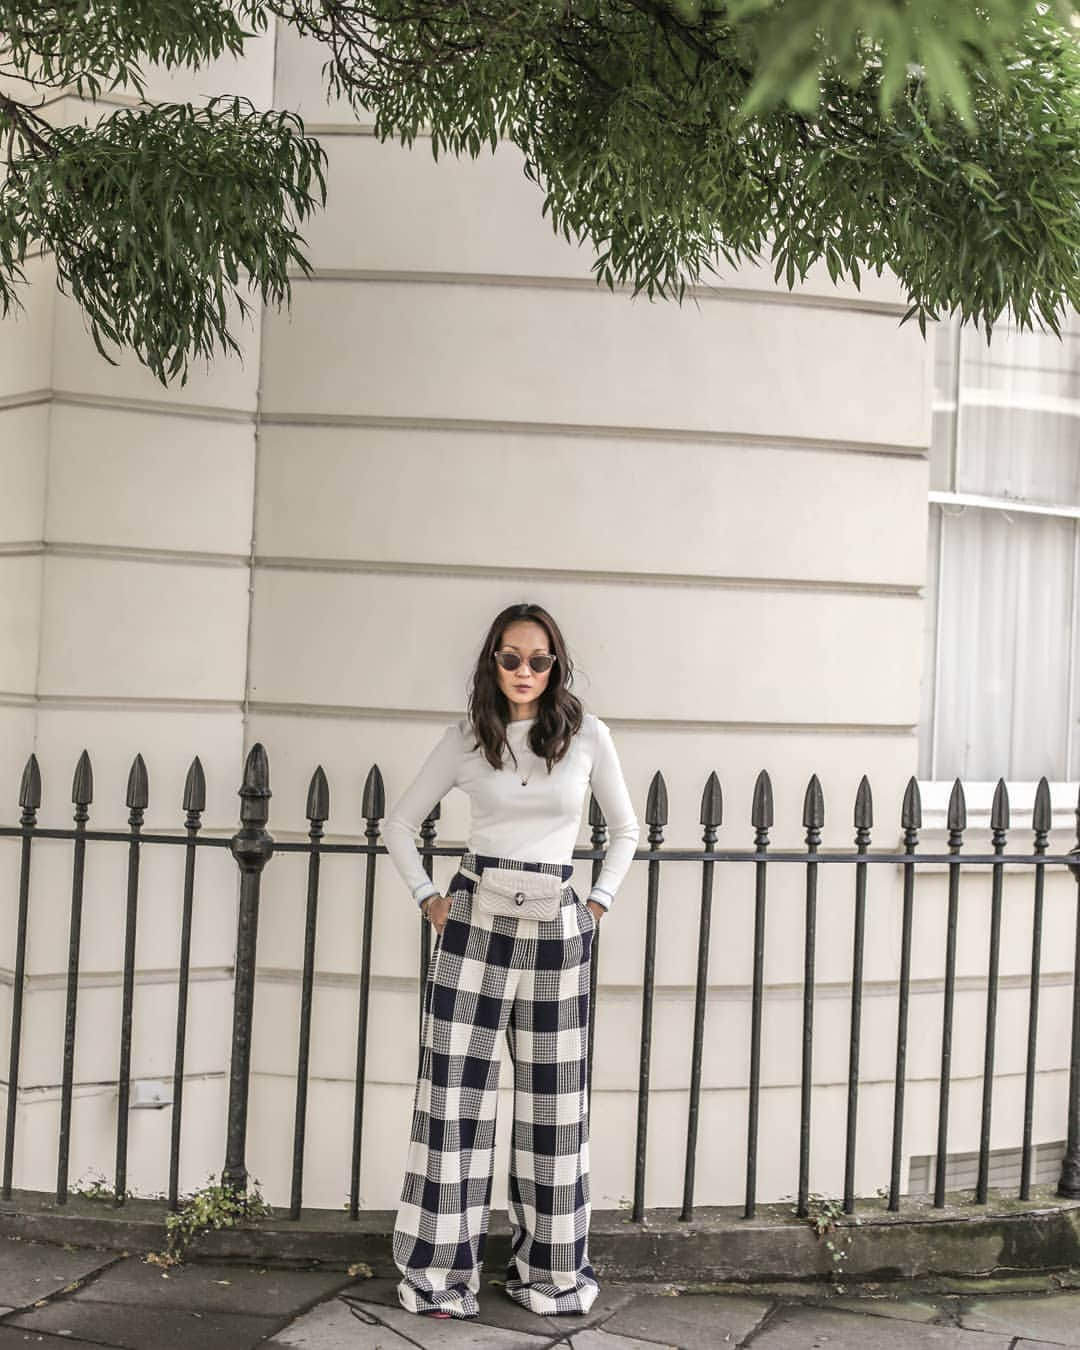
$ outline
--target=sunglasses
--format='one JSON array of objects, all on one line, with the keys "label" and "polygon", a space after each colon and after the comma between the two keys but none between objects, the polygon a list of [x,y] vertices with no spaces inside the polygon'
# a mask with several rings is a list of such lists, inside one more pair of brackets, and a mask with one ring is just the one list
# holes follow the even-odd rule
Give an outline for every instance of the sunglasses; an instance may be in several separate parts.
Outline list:
[{"label": "sunglasses", "polygon": [[[494,653],[495,658],[504,670],[511,671],[517,670],[523,658],[517,653],[509,650],[505,650]],[[528,658],[528,663],[534,673],[538,674],[547,672],[558,658],[548,654],[536,654]]]}]

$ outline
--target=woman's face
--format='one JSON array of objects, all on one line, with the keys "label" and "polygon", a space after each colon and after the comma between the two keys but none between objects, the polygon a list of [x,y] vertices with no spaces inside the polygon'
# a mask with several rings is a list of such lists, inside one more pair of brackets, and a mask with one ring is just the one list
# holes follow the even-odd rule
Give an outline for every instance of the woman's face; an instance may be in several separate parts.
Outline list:
[{"label": "woman's face", "polygon": [[495,665],[499,686],[511,705],[513,720],[529,718],[538,712],[539,700],[554,671],[554,665],[542,673],[535,672],[527,662],[531,655],[554,654],[545,627],[531,620],[519,620],[507,626],[496,648],[497,652],[507,650],[516,652],[522,659],[516,670],[508,671],[496,660]]}]

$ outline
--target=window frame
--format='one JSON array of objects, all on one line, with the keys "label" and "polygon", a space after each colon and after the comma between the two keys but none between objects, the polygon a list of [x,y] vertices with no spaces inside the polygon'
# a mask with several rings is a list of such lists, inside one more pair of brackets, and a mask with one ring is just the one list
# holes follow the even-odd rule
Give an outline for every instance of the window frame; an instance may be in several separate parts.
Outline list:
[{"label": "window frame", "polygon": [[[949,489],[928,489],[929,526],[937,530],[937,573],[933,594],[933,687],[930,700],[929,754],[930,776],[917,778],[923,809],[924,829],[945,829],[949,799],[955,779],[937,778],[938,746],[938,704],[942,614],[940,600],[948,515],[972,509],[999,511],[1009,514],[1047,515],[1074,520],[1071,587],[1073,602],[1069,617],[1065,765],[1065,779],[1049,781],[1054,830],[1067,828],[1074,818],[1080,831],[1077,797],[1080,754],[1080,734],[1075,725],[1077,717],[1078,615],[1080,608],[1080,507],[957,491],[960,432],[963,407],[960,397],[964,325],[957,323],[954,336],[952,398],[932,400],[931,413],[948,412],[954,413],[948,463]],[[988,825],[994,791],[999,780],[962,780],[970,828]],[[1037,784],[1035,780],[1005,779],[1013,830],[1029,827]],[[1080,417],[1080,400],[1056,400],[1052,410],[1036,399],[1013,399],[1001,405],[996,398],[964,400],[982,406],[994,405],[1054,412]]]}]

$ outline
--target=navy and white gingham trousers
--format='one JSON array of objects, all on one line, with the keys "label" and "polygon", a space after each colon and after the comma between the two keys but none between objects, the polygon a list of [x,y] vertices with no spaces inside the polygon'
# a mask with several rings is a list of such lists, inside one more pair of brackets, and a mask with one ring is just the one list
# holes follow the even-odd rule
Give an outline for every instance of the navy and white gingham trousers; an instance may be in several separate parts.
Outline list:
[{"label": "navy and white gingham trousers", "polygon": [[590,1206],[587,1066],[590,966],[595,919],[568,882],[573,867],[465,853],[461,864],[477,874],[488,864],[557,873],[564,880],[559,916],[551,921],[485,914],[472,900],[476,882],[457,872],[446,890],[453,903],[443,933],[436,938],[425,986],[420,1061],[407,1163],[393,1239],[394,1260],[402,1275],[397,1294],[404,1308],[419,1313],[438,1308],[464,1318],[476,1316],[492,1186],[500,1054],[504,1036],[509,1040],[514,1069],[514,1111],[508,1181],[508,1208],[512,1229],[512,1256],[506,1272],[506,1294],[535,1313],[587,1313],[600,1289],[587,1255]]}]

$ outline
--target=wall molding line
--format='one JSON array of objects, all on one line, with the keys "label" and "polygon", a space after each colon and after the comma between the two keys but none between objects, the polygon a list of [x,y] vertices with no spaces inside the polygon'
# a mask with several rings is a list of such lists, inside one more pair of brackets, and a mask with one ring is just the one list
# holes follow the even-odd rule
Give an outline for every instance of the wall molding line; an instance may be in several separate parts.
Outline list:
[{"label": "wall molding line", "polygon": [[[516,289],[568,290],[600,294],[607,298],[621,297],[636,299],[633,286],[627,282],[616,282],[610,289],[594,276],[536,273],[498,273],[470,271],[343,267],[313,265],[310,274],[299,268],[288,270],[290,280],[297,283],[367,283],[476,286]],[[801,309],[824,309],[897,318],[905,314],[910,306],[904,302],[803,291],[784,291],[752,286],[726,286],[722,283],[697,282],[686,286],[683,298],[723,302],[777,305]],[[670,299],[664,302],[678,307],[678,300]]]},{"label": "wall molding line", "polygon": [[242,709],[242,699],[221,700],[143,696],[118,696],[28,693],[0,690],[0,706],[27,707],[41,709],[111,711],[121,710],[208,713],[238,714]]},{"label": "wall molding line", "polygon": [[706,428],[687,428],[596,423],[589,424],[452,417],[434,417],[271,411],[171,402],[167,399],[124,398],[61,390],[39,390],[0,398],[0,412],[45,403],[139,414],[280,426],[377,429],[408,432],[422,431],[496,435],[525,435],[683,443],[740,447],[750,451],[765,449],[927,460],[929,452],[928,444],[878,443]]},{"label": "wall molding line", "polygon": [[[670,734],[743,733],[753,735],[863,736],[912,738],[917,730],[915,724],[752,721],[628,717],[610,716],[604,718],[613,727]],[[0,706],[104,710],[154,710],[202,713],[241,713],[244,700],[200,700],[160,697],[31,694],[0,690]],[[379,722],[406,721],[443,725],[462,716],[460,711],[434,712],[430,709],[373,708],[361,705],[322,704],[251,699],[249,709],[262,715]]]},{"label": "wall molding line", "polygon": [[[488,578],[655,587],[697,588],[711,590],[747,590],[774,594],[855,595],[921,600],[922,583],[795,577],[759,577],[724,574],[636,572],[580,568],[564,568],[502,564],[484,564],[273,555],[254,555],[254,571],[312,572],[321,575],[371,575]],[[247,554],[53,540],[0,542],[0,557],[57,556],[90,561],[100,560],[247,569],[252,558]]]}]

